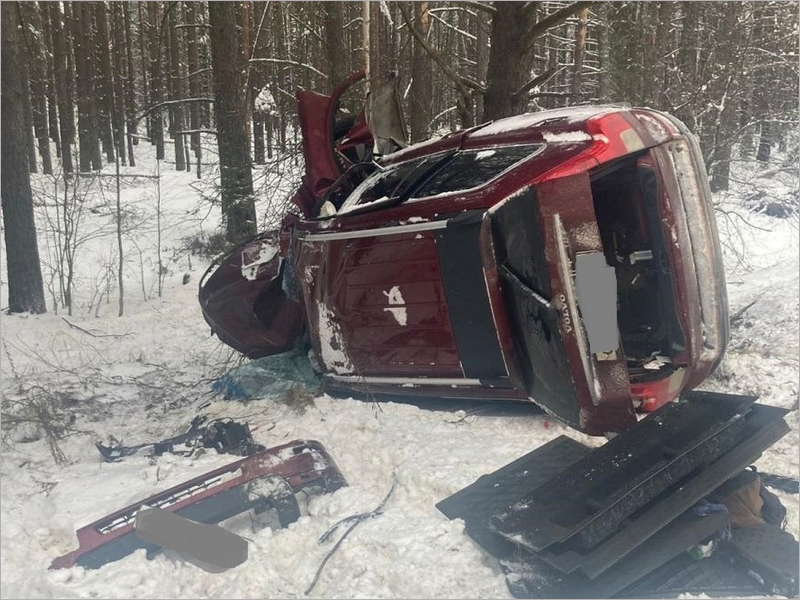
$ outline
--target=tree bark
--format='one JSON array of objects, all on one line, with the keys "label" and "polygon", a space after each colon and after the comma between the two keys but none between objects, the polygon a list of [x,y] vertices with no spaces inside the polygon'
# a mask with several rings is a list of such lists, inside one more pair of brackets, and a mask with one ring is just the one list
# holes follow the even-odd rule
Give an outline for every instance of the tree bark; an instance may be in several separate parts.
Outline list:
[{"label": "tree bark", "polygon": [[54,70],[54,52],[52,36],[52,32],[49,19],[49,9],[42,2],[38,2],[38,9],[42,26],[43,40],[46,64],[46,90],[49,136],[55,144],[56,150],[56,157],[61,159],[61,146],[59,126],[57,111],[57,103],[56,86]]},{"label": "tree bark", "polygon": [[114,131],[114,140],[121,165],[127,165],[127,153],[125,131],[125,98],[124,87],[125,71],[124,67],[126,58],[125,41],[121,2],[111,2],[112,17],[111,21],[113,45],[111,51],[113,58],[113,110],[112,123]]},{"label": "tree bark", "polygon": [[232,245],[256,233],[256,219],[250,156],[250,146],[245,118],[245,65],[237,30],[237,2],[212,1],[208,3],[210,22],[210,40],[214,87],[214,104],[221,177],[222,212],[226,225],[226,238]]},{"label": "tree bark", "polygon": [[[187,31],[187,54],[189,95],[193,98],[200,97],[201,90],[199,68],[199,58],[197,28],[192,26]],[[189,117],[190,129],[195,130],[200,129],[200,115],[198,103],[191,103],[189,107]],[[195,2],[184,2],[184,19],[187,25],[195,25],[197,21]],[[192,133],[190,138],[191,142],[191,147],[195,155],[195,160],[199,167],[201,160],[201,145],[199,133]]]},{"label": "tree bark", "polygon": [[79,171],[84,172],[102,169],[102,164],[98,139],[98,132],[95,102],[95,69],[93,48],[89,40],[92,29],[92,8],[89,2],[75,1],[70,3],[73,13],[72,23],[73,45],[75,58],[77,90],[79,161]]},{"label": "tree bark", "polygon": [[[178,23],[177,15],[178,11],[174,9],[169,12],[168,22],[169,38],[169,87],[171,100],[179,100],[183,98],[183,82],[180,71],[180,61],[179,30],[175,27]],[[182,104],[177,103],[171,106],[172,117],[171,122],[174,145],[175,167],[178,171],[186,170],[186,158],[184,153],[183,134],[179,133],[184,129],[184,110]]]},{"label": "tree bark", "polygon": [[91,2],[97,35],[93,36],[95,57],[98,67],[96,74],[96,89],[98,100],[96,107],[98,111],[98,126],[104,152],[109,163],[115,162],[115,154],[112,125],[115,104],[113,82],[109,28],[106,3],[102,1]]},{"label": "tree bark", "polygon": [[[488,66],[488,44],[486,26],[486,20],[484,16],[484,12],[479,10],[474,16],[476,36],[476,81],[480,84],[485,85]],[[475,114],[482,116],[484,113],[484,99],[482,94],[477,94],[475,101]]]},{"label": "tree bark", "polygon": [[25,96],[25,83],[27,76],[22,50],[24,43],[20,34],[19,8],[17,2],[2,2],[0,6],[0,26],[2,62],[0,94],[0,127],[3,133],[0,137],[0,167],[2,174],[0,181],[0,196],[4,221],[4,231],[8,279],[9,313],[30,312],[38,314],[46,312],[46,307],[37,241],[30,182],[23,109],[30,99]]},{"label": "tree bark", "polygon": [[125,55],[123,64],[124,80],[126,131],[126,137],[130,166],[135,166],[135,159],[133,146],[138,144],[136,113],[136,75],[135,64],[133,60],[133,40],[131,28],[131,20],[129,2],[122,2],[122,19],[123,23],[121,34],[124,38],[123,44],[125,49]]},{"label": "tree bark", "polygon": [[532,24],[530,11],[522,2],[500,1],[495,3],[496,12],[492,19],[491,40],[487,78],[487,89],[484,99],[484,121],[494,120],[523,113],[527,108],[527,94],[517,92],[523,87],[530,77],[533,59],[533,45],[526,35]]},{"label": "tree bark", "polygon": [[[139,55],[141,67],[142,94],[143,104],[145,106],[152,104],[152,99],[150,91],[150,61],[147,30],[150,26],[148,19],[148,14],[144,11],[142,2],[137,2],[138,26],[138,33]],[[153,117],[148,117],[145,121],[145,129],[148,140],[152,143],[152,133],[151,129]]]},{"label": "tree bark", "polygon": [[505,1],[495,2],[495,13],[492,18],[491,39],[483,120],[488,121],[520,114],[527,109],[534,55],[534,40],[552,27],[555,27],[580,10],[592,4],[592,2],[574,2],[540,19],[535,19],[535,12],[528,3]]},{"label": "tree bark", "polygon": [[[151,105],[156,105],[163,101],[162,82],[162,71],[161,52],[162,48],[161,31],[161,25],[162,21],[158,2],[147,2],[148,20],[150,70],[151,74],[150,81],[150,88],[151,94],[150,99]],[[153,112],[150,122],[151,144],[156,144],[156,160],[163,160],[165,156],[163,130],[163,118],[161,110]]]},{"label": "tree bark", "polygon": [[23,21],[23,35],[25,39],[24,47],[27,51],[27,61],[30,78],[31,107],[34,132],[37,141],[38,153],[42,160],[42,169],[44,174],[52,174],[52,164],[50,152],[47,101],[47,64],[43,38],[44,34],[41,17],[37,5],[32,2],[25,2],[20,5]]},{"label": "tree bark", "polygon": [[[773,99],[770,94],[773,89],[770,70],[765,69],[758,69],[755,74],[753,84],[753,103],[754,113],[760,117],[758,142],[756,156],[757,161],[764,163],[768,162],[771,156],[775,135],[770,117]],[[756,44],[763,44],[775,35],[774,27],[775,23],[773,10],[769,3],[760,3],[755,3],[754,16],[754,40]]]},{"label": "tree bark", "polygon": [[[427,51],[418,43],[413,43],[412,50],[411,83],[409,93],[410,134],[412,143],[427,139],[430,133],[428,127],[431,117],[431,111],[433,90],[431,64],[431,58]],[[429,5],[427,1],[414,2],[415,20],[416,27],[422,35],[428,36],[430,24]]]},{"label": "tree bark", "polygon": [[663,1],[658,3],[657,22],[655,44],[655,51],[657,68],[655,72],[656,89],[654,95],[655,107],[661,110],[667,110],[669,105],[668,94],[670,86],[670,75],[668,51],[673,45],[671,41],[672,33],[671,22],[675,3],[671,1]]},{"label": "tree bark", "polygon": [[578,11],[578,24],[575,31],[575,44],[573,54],[573,69],[571,85],[571,92],[576,101],[583,91],[582,87],[583,77],[583,68],[586,52],[586,44],[587,28],[589,13],[589,8],[587,7]]},{"label": "tree bark", "polygon": [[71,147],[75,137],[74,106],[74,99],[71,93],[72,89],[68,82],[71,78],[71,71],[67,53],[66,30],[62,22],[62,13],[58,2],[45,1],[43,5],[48,14],[53,46],[53,65],[59,122],[62,168],[65,174],[71,174],[74,170],[72,158]]},{"label": "tree bark", "polygon": [[324,2],[323,4],[326,14],[324,23],[325,55],[327,67],[326,72],[328,76],[328,88],[331,92],[347,75],[347,64],[343,57],[343,51],[346,47],[344,41],[344,15],[345,3],[339,2]]},{"label": "tree bark", "polygon": [[36,149],[33,128],[33,113],[31,105],[31,97],[30,82],[26,75],[25,81],[23,83],[25,90],[24,94],[27,100],[23,107],[23,116],[26,138],[26,149],[28,156],[28,164],[30,173],[37,173],[38,169]]}]

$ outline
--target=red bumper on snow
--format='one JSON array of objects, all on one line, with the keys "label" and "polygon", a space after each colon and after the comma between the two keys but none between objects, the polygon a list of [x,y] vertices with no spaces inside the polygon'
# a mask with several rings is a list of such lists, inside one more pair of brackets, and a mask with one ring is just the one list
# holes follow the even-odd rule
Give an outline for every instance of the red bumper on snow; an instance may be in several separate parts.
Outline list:
[{"label": "red bumper on snow", "polygon": [[301,490],[328,493],[346,485],[346,481],[330,456],[320,443],[312,440],[297,440],[258,453],[214,470],[119,510],[77,530],[79,548],[53,560],[49,569],[67,568],[78,565],[93,569],[122,558],[138,549],[145,549],[149,552],[157,551],[159,546],[142,541],[134,532],[136,514],[143,506],[168,510],[199,523],[218,523],[250,509],[260,512],[273,508],[277,510],[281,526],[285,526],[301,516],[294,494]]}]

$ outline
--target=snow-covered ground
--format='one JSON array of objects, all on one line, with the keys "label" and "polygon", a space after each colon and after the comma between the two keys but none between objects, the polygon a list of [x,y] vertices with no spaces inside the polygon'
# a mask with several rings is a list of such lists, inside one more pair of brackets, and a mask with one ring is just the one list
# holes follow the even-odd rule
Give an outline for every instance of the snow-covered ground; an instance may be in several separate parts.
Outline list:
[{"label": "snow-covered ground", "polygon": [[[319,537],[340,518],[375,509],[397,482],[382,514],[360,524],[328,562],[311,596],[331,598],[511,598],[499,568],[464,532],[463,522],[447,520],[434,506],[438,501],[562,433],[594,446],[603,441],[576,433],[530,406],[373,402],[322,396],[299,404],[282,395],[242,403],[218,398],[210,383],[239,360],[208,331],[197,302],[197,284],[209,260],[189,252],[188,238],[214,233],[219,221],[218,210],[202,198],[213,193],[213,185],[161,165],[161,240],[164,275],[162,296],[158,297],[156,182],[148,178],[124,180],[122,204],[126,211],[124,317],[117,317],[116,240],[112,215],[114,191],[112,178],[90,184],[78,229],[73,316],[55,307],[49,291],[47,315],[2,315],[2,390],[5,412],[19,413],[19,402],[50,407],[53,428],[65,425],[69,434],[56,441],[67,462],[56,465],[45,435],[29,425],[9,431],[6,419],[2,454],[0,595],[10,598],[83,597],[118,598],[175,597],[301,598],[333,542],[318,544]],[[166,454],[154,461],[143,457],[103,464],[93,442],[115,438],[132,445],[180,434],[205,403],[204,415],[248,421],[258,442],[271,447],[298,438],[317,439],[327,448],[350,484],[335,493],[310,499],[300,520],[283,530],[238,531],[250,539],[248,562],[233,570],[213,575],[164,553],[149,562],[142,551],[97,570],[47,570],[52,559],[77,547],[74,530],[121,507],[233,460],[211,451],[191,459]],[[761,471],[798,477],[798,272],[798,219],[772,218],[742,208],[750,183],[740,181],[732,192],[719,196],[721,234],[725,243],[731,311],[735,316],[727,358],[705,388],[759,395],[761,402],[791,409],[786,419],[793,430],[756,462]],[[48,266],[56,264],[55,212],[52,203],[53,180],[38,175],[35,179],[41,257]],[[798,185],[781,173],[758,183],[772,194],[787,194]],[[798,496],[778,493],[788,509],[788,530],[798,537]],[[123,169],[124,173],[156,174],[149,146],[136,151],[141,166]],[[44,279],[57,294],[58,281],[45,266]],[[278,192],[271,205],[284,199],[290,188]],[[7,306],[7,289],[3,281],[0,304]],[[740,176],[754,182],[754,174],[743,167]],[[260,214],[267,211],[267,200],[261,199]]]}]

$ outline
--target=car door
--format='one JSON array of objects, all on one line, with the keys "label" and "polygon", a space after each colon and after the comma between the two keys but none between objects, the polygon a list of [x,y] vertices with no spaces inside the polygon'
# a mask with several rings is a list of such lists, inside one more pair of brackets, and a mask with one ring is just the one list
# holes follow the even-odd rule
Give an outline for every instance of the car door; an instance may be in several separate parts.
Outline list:
[{"label": "car door", "polygon": [[494,252],[510,327],[527,392],[531,399],[570,424],[590,434],[618,431],[635,422],[625,358],[618,345],[617,331],[609,338],[608,326],[601,321],[608,317],[610,306],[615,329],[616,290],[608,285],[607,267],[594,212],[588,173],[581,173],[532,186],[500,202],[490,212]]},{"label": "car door", "polygon": [[437,377],[450,378],[463,376],[450,324],[437,256],[435,229],[440,223],[424,223],[368,228],[351,231],[329,232],[323,230],[299,233],[297,243],[299,272],[313,347],[324,371],[338,376],[359,377]]}]

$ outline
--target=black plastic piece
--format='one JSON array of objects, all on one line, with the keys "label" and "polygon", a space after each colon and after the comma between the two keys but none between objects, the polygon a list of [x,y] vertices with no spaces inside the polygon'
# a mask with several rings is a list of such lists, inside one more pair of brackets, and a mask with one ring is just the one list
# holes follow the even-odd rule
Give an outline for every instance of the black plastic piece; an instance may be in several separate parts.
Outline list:
[{"label": "black plastic piece", "polygon": [[247,423],[239,423],[230,419],[216,420],[203,427],[206,417],[198,416],[192,422],[189,430],[183,434],[157,442],[130,446],[120,446],[110,447],[98,442],[95,444],[105,462],[113,462],[129,456],[159,456],[166,452],[181,455],[191,455],[197,447],[213,448],[219,453],[226,453],[242,456],[248,456],[264,450],[264,446],[254,441]]},{"label": "black plastic piece", "polygon": [[[467,533],[501,563],[511,593],[518,597],[569,598],[645,597],[673,597],[683,593],[705,594],[713,598],[770,593],[797,596],[798,544],[791,535],[768,523],[762,531],[729,533],[729,516],[723,506],[708,503],[714,491],[757,459],[761,453],[790,430],[784,420],[787,410],[754,403],[755,398],[703,392],[684,393],[683,401],[669,405],[594,451],[571,439],[561,436],[436,504],[447,517],[464,519]],[[544,506],[542,512],[525,511],[527,521],[519,520],[520,524],[537,532],[537,522],[557,514],[556,508],[584,506],[582,494],[596,482],[606,486],[610,480],[623,490],[606,503],[601,496],[588,504],[596,513],[562,539],[534,552],[513,530],[501,535],[492,529],[494,509],[544,497],[552,489],[572,481],[574,488],[561,488],[551,495],[561,506]],[[641,472],[633,468],[637,461],[618,461],[621,449],[637,450],[657,459]],[[715,550],[711,557],[696,561],[683,551],[714,538]],[[596,545],[586,548],[582,528],[599,520],[606,521],[592,533],[609,532]],[[607,466],[617,459],[618,471]]]},{"label": "black plastic piece", "polygon": [[609,598],[667,562],[727,526],[729,517],[727,513],[718,512],[702,517],[691,517],[687,515],[674,521],[640,546],[638,550],[625,561],[614,566],[593,580],[580,573],[566,575],[533,556],[517,563],[508,563],[504,566],[511,593],[519,598]]},{"label": "black plastic piece", "polygon": [[526,494],[530,487],[543,483],[569,467],[591,452],[590,448],[568,437],[562,435],[492,473],[482,476],[470,485],[438,503],[436,507],[450,519],[460,518],[464,520],[467,532],[471,537],[493,555],[497,557],[513,553],[515,546],[485,526],[488,520],[498,507],[514,502]]},{"label": "black plastic piece", "polygon": [[436,245],[449,318],[465,377],[480,379],[498,378],[506,374],[505,363],[501,352],[489,301],[483,272],[479,241],[482,211],[469,211],[449,220],[446,228],[435,231]]},{"label": "black plastic piece", "polygon": [[745,417],[746,422],[743,441],[732,450],[703,469],[698,470],[674,486],[629,518],[619,531],[588,552],[582,553],[562,548],[560,554],[555,546],[538,553],[545,560],[567,573],[579,568],[590,577],[595,577],[634,550],[637,546],[701,499],[711,493],[727,480],[743,470],[759,457],[761,453],[788,432],[789,428],[782,418],[788,411],[779,408],[755,404]]},{"label": "black plastic piece", "polygon": [[755,574],[763,581],[767,592],[796,598],[800,592],[798,585],[798,572],[800,568],[800,552],[797,540],[789,533],[771,524],[765,523],[757,526],[733,530],[730,548],[734,563],[742,569]]},{"label": "black plastic piece", "polygon": [[772,525],[765,524],[756,527],[733,530],[732,539],[720,542],[718,548],[711,556],[698,561],[684,553],[641,579],[618,594],[622,598],[666,598],[686,594],[725,598],[744,596],[752,597],[767,594],[778,594],[790,597],[798,597],[798,570],[800,566],[798,543],[792,535]]},{"label": "black plastic piece", "polygon": [[574,547],[590,549],[613,533],[625,519],[696,469],[707,465],[730,450],[742,440],[746,422],[743,416],[755,401],[754,397],[691,391],[681,401],[667,404],[590,454],[566,471],[534,489],[522,499],[497,512],[490,520],[489,528],[530,550],[540,551],[553,544],[569,540]]},{"label": "black plastic piece", "polygon": [[617,598],[655,599],[676,598],[684,594],[703,597],[732,598],[739,596],[751,597],[764,595],[764,586],[740,568],[735,567],[730,558],[719,552],[701,560],[696,559],[684,552],[613,596]]}]

